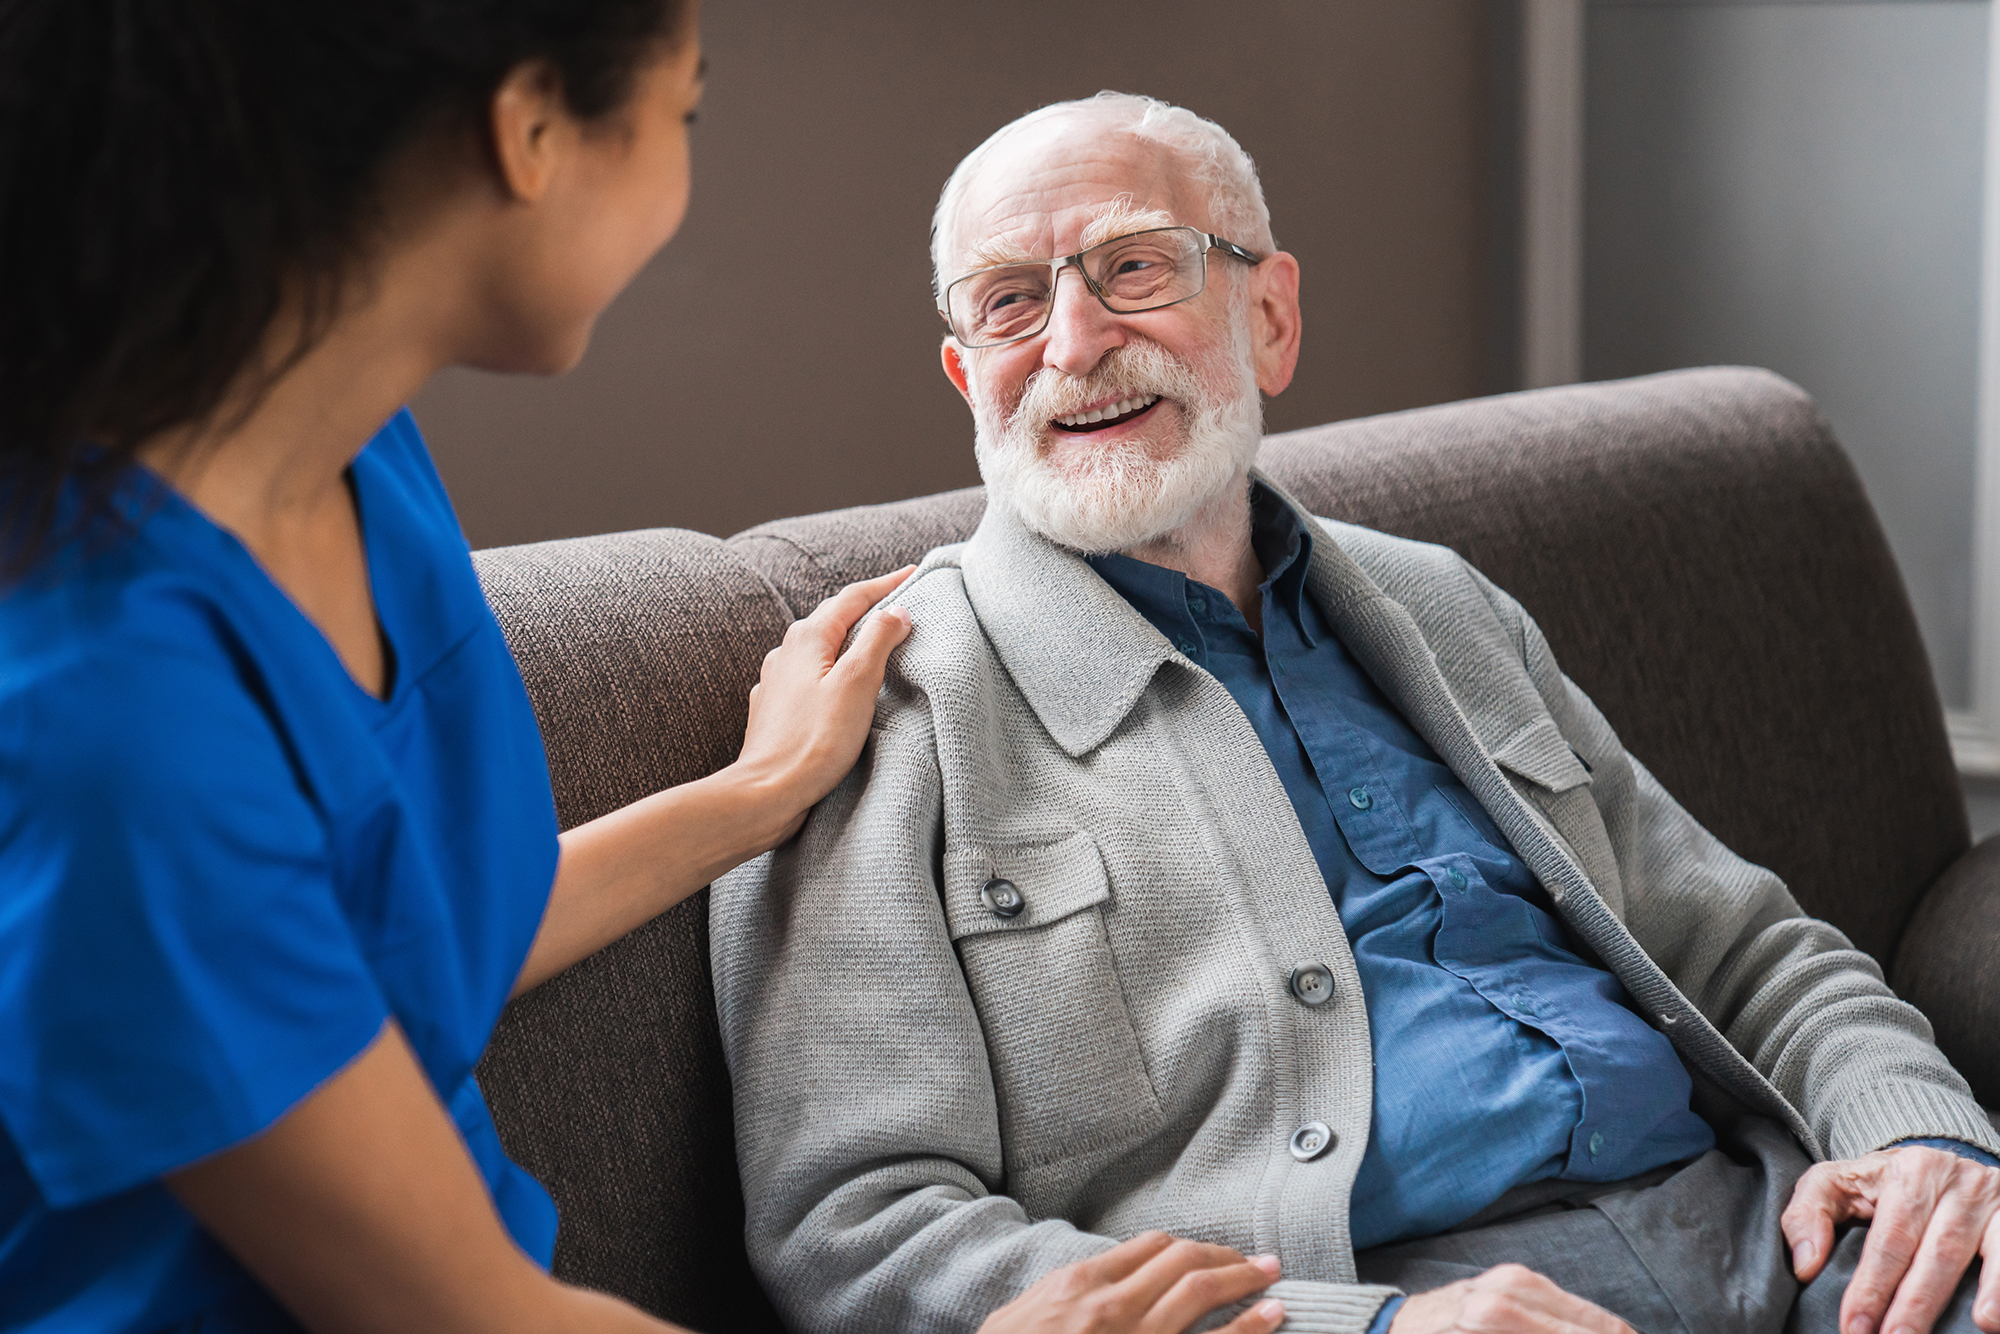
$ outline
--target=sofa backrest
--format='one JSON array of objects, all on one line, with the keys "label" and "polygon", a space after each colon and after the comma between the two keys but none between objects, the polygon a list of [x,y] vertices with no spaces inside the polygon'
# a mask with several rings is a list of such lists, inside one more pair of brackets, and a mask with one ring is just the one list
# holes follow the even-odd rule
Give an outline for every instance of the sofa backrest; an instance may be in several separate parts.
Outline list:
[{"label": "sofa backrest", "polygon": [[[1763,371],[1705,370],[1449,405],[1270,437],[1263,466],[1318,512],[1456,548],[1527,606],[1567,669],[1669,789],[1733,848],[1785,875],[1807,910],[1829,918],[1885,963],[1917,897],[1968,844],[1964,813],[1921,641],[1887,546],[1851,467],[1805,395]],[[969,537],[985,504],[978,489],[764,524],[727,541],[666,529],[482,552],[476,562],[535,702],[565,827],[727,764],[740,742],[747,692],[787,622],[845,583],[913,562],[932,546]],[[556,1270],[700,1330],[778,1330],[743,1256],[727,1075],[715,1027],[704,892],[511,1006],[480,1072],[510,1154],[549,1185],[562,1211]]]}]

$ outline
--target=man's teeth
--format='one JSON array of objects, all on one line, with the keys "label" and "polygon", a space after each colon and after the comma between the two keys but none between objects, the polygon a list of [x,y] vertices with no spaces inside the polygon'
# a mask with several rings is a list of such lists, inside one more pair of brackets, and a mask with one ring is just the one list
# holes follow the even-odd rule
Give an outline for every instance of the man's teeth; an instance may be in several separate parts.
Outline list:
[{"label": "man's teeth", "polygon": [[1121,417],[1145,409],[1158,401],[1158,395],[1142,395],[1118,402],[1108,407],[1087,412],[1061,416],[1056,419],[1057,424],[1067,427],[1076,427]]}]

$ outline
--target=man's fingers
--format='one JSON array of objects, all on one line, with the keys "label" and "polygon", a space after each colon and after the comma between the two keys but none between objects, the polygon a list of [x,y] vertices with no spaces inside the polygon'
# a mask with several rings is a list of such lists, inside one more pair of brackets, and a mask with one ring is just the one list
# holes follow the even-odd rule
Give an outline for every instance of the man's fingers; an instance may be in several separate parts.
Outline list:
[{"label": "man's fingers", "polygon": [[1829,1165],[1821,1164],[1809,1169],[1799,1181],[1780,1219],[1781,1229],[1791,1253],[1793,1271],[1800,1282],[1809,1282],[1822,1270],[1832,1251],[1835,1223],[1853,1216],[1851,1195],[1846,1185]]},{"label": "man's fingers", "polygon": [[2000,1334],[2000,1213],[1987,1222],[1981,1245],[1982,1266],[1974,1306],[1974,1322],[1986,1334]]},{"label": "man's fingers", "polygon": [[1215,1266],[1201,1265],[1182,1275],[1152,1307],[1143,1327],[1150,1334],[1177,1334],[1210,1313],[1262,1291],[1279,1277],[1279,1268],[1275,1257],[1266,1257]]},{"label": "man's fingers", "polygon": [[1982,1218],[1975,1217],[1962,1201],[1946,1195],[1932,1215],[1912,1261],[1896,1289],[1882,1322],[1883,1329],[1929,1331],[1952,1297],[1980,1247]]},{"label": "man's fingers", "polygon": [[1841,1301],[1839,1326],[1842,1331],[1854,1331],[1856,1317],[1867,1317],[1866,1330],[1880,1329],[1882,1318],[1915,1258],[1935,1202],[1933,1198],[1900,1190],[1886,1191],[1877,1202],[1874,1219],[1868,1229],[1860,1261]]}]

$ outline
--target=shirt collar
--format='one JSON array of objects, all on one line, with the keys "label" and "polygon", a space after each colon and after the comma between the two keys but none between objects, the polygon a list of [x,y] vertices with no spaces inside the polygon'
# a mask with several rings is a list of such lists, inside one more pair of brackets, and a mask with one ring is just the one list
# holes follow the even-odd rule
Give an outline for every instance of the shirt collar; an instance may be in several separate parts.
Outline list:
[{"label": "shirt collar", "polygon": [[[1005,505],[990,504],[960,559],[967,597],[995,653],[1054,740],[1071,756],[1083,756],[1103,742],[1128,714],[1162,663],[1178,657],[1170,642],[1080,555],[1030,530]],[[1316,594],[1320,599],[1379,596],[1379,591],[1329,541],[1313,556],[1309,521],[1294,501],[1253,472],[1253,510],[1268,491],[1270,508],[1285,512],[1299,543],[1275,577],[1281,585],[1295,573],[1294,607],[1307,584],[1308,567],[1334,562],[1338,570]]]},{"label": "shirt collar", "polygon": [[[1278,492],[1262,479],[1253,479],[1251,494],[1251,543],[1265,576],[1258,587],[1268,611],[1274,608],[1291,618],[1309,646],[1318,644],[1302,607],[1312,550],[1311,531]],[[1085,556],[1085,561],[1167,638],[1201,643],[1200,623],[1190,615],[1188,585],[1193,584],[1212,600],[1225,600],[1224,593],[1192,580],[1179,571],[1120,554]]]}]

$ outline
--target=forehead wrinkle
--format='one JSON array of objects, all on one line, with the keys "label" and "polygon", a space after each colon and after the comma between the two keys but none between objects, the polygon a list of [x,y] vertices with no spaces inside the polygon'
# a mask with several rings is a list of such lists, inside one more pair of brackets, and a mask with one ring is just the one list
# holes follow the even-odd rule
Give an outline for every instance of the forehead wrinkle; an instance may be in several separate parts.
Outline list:
[{"label": "forehead wrinkle", "polygon": [[[1161,208],[1135,206],[1129,193],[1093,207],[1094,217],[1081,234],[1078,247],[1085,250],[1122,235],[1180,225],[1172,213]],[[1000,236],[987,239],[973,246],[965,257],[968,272],[998,266],[1049,262],[1055,256],[1034,253],[1009,237]]]},{"label": "forehead wrinkle", "polygon": [[[1088,127],[1067,126],[1054,133],[1027,136],[999,151],[969,188],[952,223],[959,236],[984,223],[988,237],[960,249],[960,274],[995,263],[1046,261],[1055,257],[1059,233],[1069,229],[1080,214],[1090,220],[1069,249],[1082,249],[1119,233],[1119,225],[1096,226],[1109,212],[1146,213],[1149,219],[1121,230],[1177,225],[1180,220],[1158,203],[1176,203],[1187,185],[1182,164],[1157,145],[1125,133],[1088,133]],[[1133,207],[1136,198],[1147,198],[1143,209]]]}]

